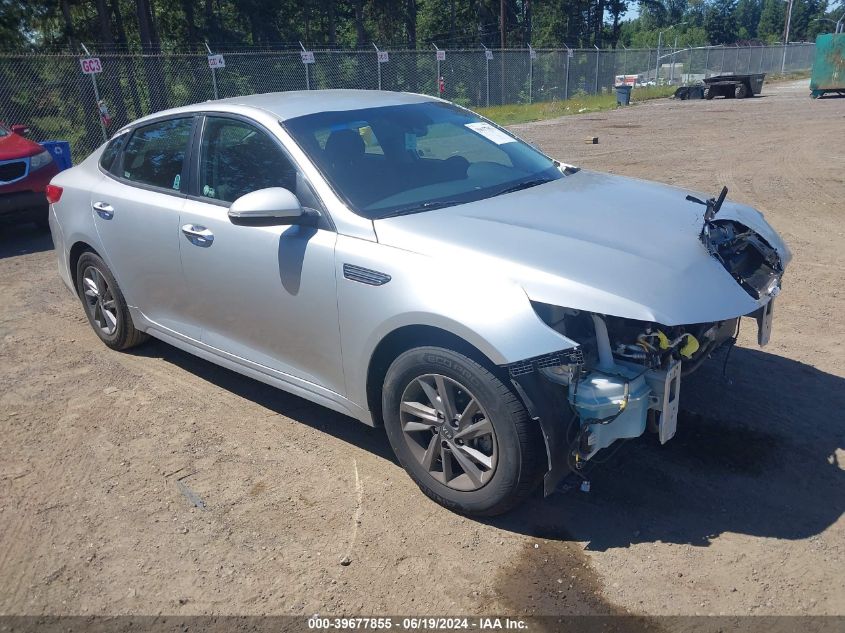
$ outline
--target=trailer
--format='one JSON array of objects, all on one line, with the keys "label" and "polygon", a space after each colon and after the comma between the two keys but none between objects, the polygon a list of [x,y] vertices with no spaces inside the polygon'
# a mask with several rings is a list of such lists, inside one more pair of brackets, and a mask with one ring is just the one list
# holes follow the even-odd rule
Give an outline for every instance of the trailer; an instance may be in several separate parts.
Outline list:
[{"label": "trailer", "polygon": [[755,95],[759,95],[762,89],[765,73],[759,73],[755,74],[745,74],[729,75],[725,74],[703,79],[705,85],[704,92],[704,98],[710,100],[717,96],[722,96],[726,98],[746,98]]},{"label": "trailer", "polygon": [[811,97],[817,98],[829,93],[836,93],[840,95],[845,95],[845,33],[838,34],[822,34],[817,36],[814,61],[810,81]]}]

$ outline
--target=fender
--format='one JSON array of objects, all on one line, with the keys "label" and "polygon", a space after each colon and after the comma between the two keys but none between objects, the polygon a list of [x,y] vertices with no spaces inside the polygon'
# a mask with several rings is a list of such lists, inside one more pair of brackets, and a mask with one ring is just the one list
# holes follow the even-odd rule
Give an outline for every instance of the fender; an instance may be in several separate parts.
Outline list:
[{"label": "fender", "polygon": [[[379,342],[392,331],[407,325],[428,325],[451,333],[477,348],[494,364],[501,366],[563,350],[576,348],[578,344],[549,327],[539,318],[522,288],[513,281],[470,266],[459,270],[449,265],[447,260],[423,255],[373,242],[339,235],[336,247],[336,268],[343,363],[348,399],[367,409],[366,383],[368,366],[359,359],[370,359]],[[383,281],[376,285],[344,275],[344,264],[375,273]]]}]

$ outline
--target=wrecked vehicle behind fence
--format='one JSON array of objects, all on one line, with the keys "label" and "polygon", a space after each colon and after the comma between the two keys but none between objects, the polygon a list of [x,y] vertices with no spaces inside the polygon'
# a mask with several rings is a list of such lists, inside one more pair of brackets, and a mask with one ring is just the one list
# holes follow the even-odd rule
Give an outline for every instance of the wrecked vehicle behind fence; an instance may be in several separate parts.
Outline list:
[{"label": "wrecked vehicle behind fence", "polygon": [[79,298],[96,335],[112,349],[129,349],[151,335],[213,362],[324,405],[371,425],[383,425],[399,462],[429,497],[463,513],[490,515],[511,509],[542,481],[546,493],[620,439],[637,437],[650,427],[664,443],[675,435],[682,378],[735,340],[741,318],[756,319],[759,344],[766,344],[789,250],[759,212],[719,197],[705,200],[673,187],[584,170],[556,162],[501,128],[467,110],[430,97],[400,93],[344,90],[277,93],[202,103],[153,115],[127,126],[81,164],[56,177],[48,189],[51,227],[62,279]]}]

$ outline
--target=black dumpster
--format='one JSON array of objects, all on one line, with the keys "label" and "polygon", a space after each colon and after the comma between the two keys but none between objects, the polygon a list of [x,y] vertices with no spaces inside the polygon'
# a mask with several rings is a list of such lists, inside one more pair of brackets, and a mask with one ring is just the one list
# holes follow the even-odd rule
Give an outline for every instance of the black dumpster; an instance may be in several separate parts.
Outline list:
[{"label": "black dumpster", "polygon": [[696,84],[697,85],[681,86],[677,88],[674,94],[674,98],[679,100],[700,99],[704,99],[704,86]]},{"label": "black dumpster", "polygon": [[765,72],[757,74],[731,75],[720,75],[703,79],[705,85],[704,94],[704,99],[711,99],[717,96],[722,96],[726,98],[745,98],[760,94],[765,76]]}]

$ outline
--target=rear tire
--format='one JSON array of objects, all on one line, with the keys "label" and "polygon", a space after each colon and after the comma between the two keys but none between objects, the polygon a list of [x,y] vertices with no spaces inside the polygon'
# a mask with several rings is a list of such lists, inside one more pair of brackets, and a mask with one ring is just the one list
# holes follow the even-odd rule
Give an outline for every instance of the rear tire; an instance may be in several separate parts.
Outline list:
[{"label": "rear tire", "polygon": [[741,84],[736,85],[734,91],[734,96],[737,98],[745,98],[749,96],[749,92],[748,87],[743,83],[739,83]]},{"label": "rear tire", "polygon": [[419,347],[401,354],[388,368],[383,389],[383,418],[389,441],[400,463],[425,494],[448,509],[465,514],[491,516],[507,512],[526,498],[539,481],[542,467],[546,461],[544,445],[538,428],[514,392],[485,367],[457,352],[437,347]]},{"label": "rear tire", "polygon": [[114,277],[102,259],[94,253],[89,251],[82,254],[77,264],[76,277],[78,293],[91,326],[100,339],[110,348],[116,350],[125,350],[138,345],[148,339],[148,335],[136,329],[129,313],[128,306]]},{"label": "rear tire", "polygon": [[715,95],[713,89],[709,87],[705,88],[703,93],[704,99],[708,100],[712,100],[713,99]]}]

